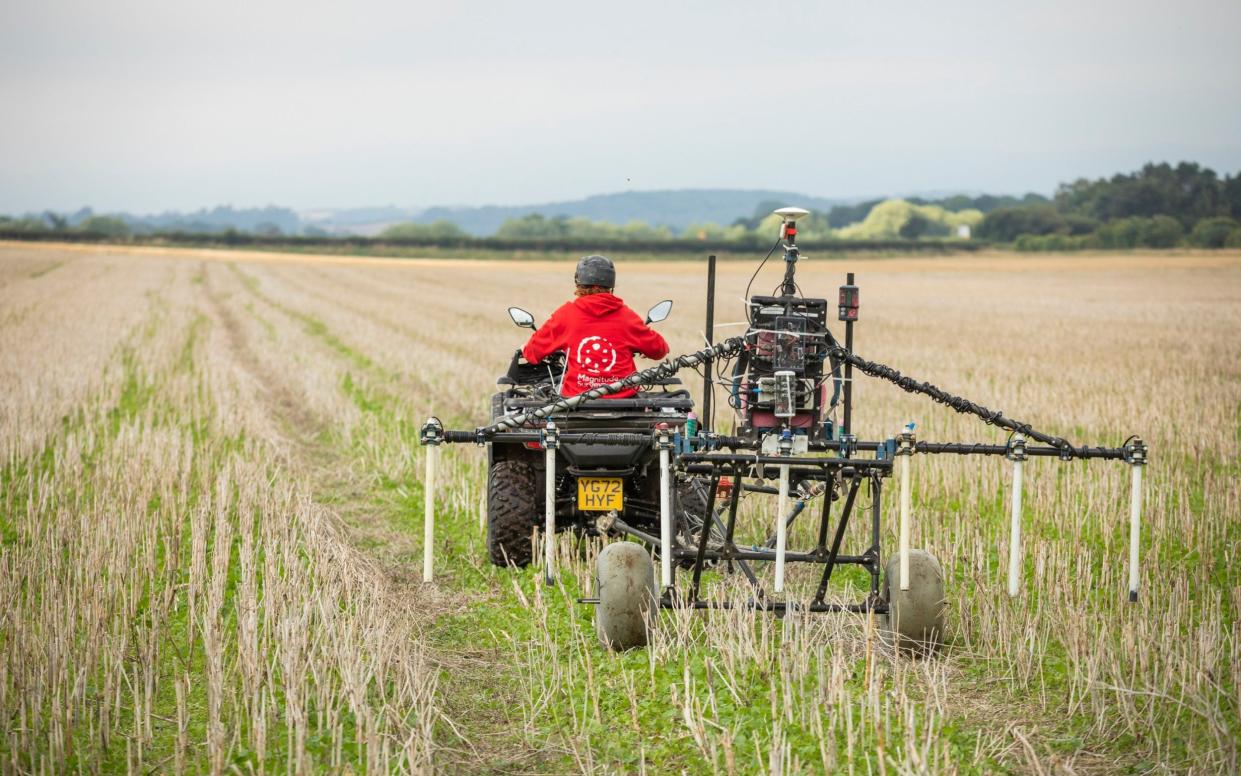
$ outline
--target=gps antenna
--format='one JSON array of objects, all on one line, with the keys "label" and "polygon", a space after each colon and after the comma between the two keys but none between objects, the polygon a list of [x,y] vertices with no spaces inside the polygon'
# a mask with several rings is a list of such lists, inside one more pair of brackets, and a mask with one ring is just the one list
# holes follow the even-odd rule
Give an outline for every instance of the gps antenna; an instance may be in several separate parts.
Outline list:
[{"label": "gps antenna", "polygon": [[785,207],[773,211],[782,218],[781,237],[785,243],[785,255],[786,269],[782,287],[782,296],[792,296],[796,294],[795,273],[795,267],[799,257],[799,250],[795,245],[797,219],[810,215],[808,210],[792,207]]}]

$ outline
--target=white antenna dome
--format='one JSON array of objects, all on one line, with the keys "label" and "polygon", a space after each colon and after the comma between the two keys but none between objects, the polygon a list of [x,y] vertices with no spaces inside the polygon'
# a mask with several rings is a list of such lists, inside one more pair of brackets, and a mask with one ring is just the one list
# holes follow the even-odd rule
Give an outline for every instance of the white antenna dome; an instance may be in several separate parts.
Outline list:
[{"label": "white antenna dome", "polygon": [[795,221],[809,215],[810,211],[801,208],[793,207],[783,207],[774,211],[774,214],[779,215],[785,221]]}]

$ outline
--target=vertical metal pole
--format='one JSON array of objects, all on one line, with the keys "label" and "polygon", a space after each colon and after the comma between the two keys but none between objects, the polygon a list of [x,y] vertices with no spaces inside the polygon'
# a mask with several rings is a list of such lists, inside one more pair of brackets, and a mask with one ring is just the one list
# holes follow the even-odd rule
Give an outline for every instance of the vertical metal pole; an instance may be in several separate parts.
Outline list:
[{"label": "vertical metal pole", "polygon": [[724,547],[730,549],[735,549],[734,540],[734,536],[738,513],[739,504],[743,491],[743,487],[744,479],[742,471],[736,471],[731,495],[732,499],[729,505],[729,517],[725,532]]},{"label": "vertical metal pole", "polygon": [[[819,604],[823,602],[845,531],[853,509],[855,498],[860,486],[861,480],[855,475],[851,480],[850,486],[845,499],[826,564],[813,603]],[[873,524],[873,531],[872,548],[876,548],[878,544],[877,520]],[[825,502],[824,511],[826,520],[831,505]],[[872,592],[877,592],[877,584],[872,583]],[[872,582],[876,576],[872,570]]]},{"label": "vertical metal pole", "polygon": [[880,545],[880,520],[882,485],[881,477],[872,474],[868,481],[872,499],[871,506],[872,532],[872,546],[870,552],[875,564],[870,568],[871,578],[871,591],[872,599],[879,594],[880,570],[882,566],[882,553]]},{"label": "vertical metal pole", "polygon": [[794,296],[797,292],[795,280],[795,274],[796,264],[799,256],[799,252],[795,244],[796,230],[796,222],[786,218],[781,227],[781,235],[784,240],[786,249],[784,257],[786,268],[781,292],[782,296]]},{"label": "vertical metal pole", "polygon": [[[704,332],[708,347],[714,344],[714,333],[713,328],[715,293],[716,267],[716,255],[712,254],[708,256],[706,314],[705,328]],[[704,366],[704,380],[703,407],[701,422],[701,427],[703,431],[713,430],[713,386],[712,373],[714,358],[706,358]]]},{"label": "vertical metal pole", "polygon": [[900,491],[899,502],[900,514],[899,537],[899,560],[900,590],[910,590],[910,581],[909,577],[912,497],[910,479],[910,472],[914,441],[913,424],[908,424],[898,435],[898,449],[895,453],[901,462],[900,471]]},{"label": "vertical metal pole", "polygon": [[1013,464],[1013,475],[1011,509],[1008,587],[1008,596],[1013,597],[1019,596],[1022,564],[1021,547],[1021,506],[1023,486],[1023,465],[1026,458],[1023,435],[1017,432],[1013,437],[1008,455]]},{"label": "vertical metal pole", "polygon": [[430,583],[433,578],[434,519],[435,457],[438,445],[429,443],[426,447],[425,462],[424,495],[424,558],[423,579],[424,583]]},{"label": "vertical metal pole", "polygon": [[819,531],[818,540],[815,549],[821,551],[826,549],[826,541],[831,509],[835,496],[834,485],[829,481],[824,484],[824,506]]},{"label": "vertical metal pole", "polygon": [[[852,365],[849,361],[845,363],[845,377],[843,404],[844,402],[843,417],[843,434],[853,434],[853,428],[851,423],[852,405]],[[853,351],[853,328],[854,322],[850,320],[845,322],[845,348],[851,355]],[[854,273],[850,272],[847,275],[847,285],[854,285]]]},{"label": "vertical metal pole", "polygon": [[693,568],[692,585],[689,599],[692,603],[698,600],[702,572],[705,559],[705,554],[712,528],[715,523],[715,506],[720,477],[717,470],[711,477],[707,508],[703,519],[695,563]]},{"label": "vertical metal pole", "polygon": [[1131,503],[1130,518],[1128,600],[1132,602],[1137,600],[1139,585],[1140,524],[1142,501],[1142,469],[1147,463],[1147,448],[1141,439],[1135,439],[1129,447],[1128,459],[1131,466]]},{"label": "vertical metal pole", "polygon": [[545,450],[545,515],[544,538],[544,560],[545,582],[550,585],[554,583],[554,557],[556,524],[555,520],[556,506],[556,449],[558,445],[558,433],[554,422],[548,421],[543,433]]},{"label": "vertical metal pole", "polygon": [[790,469],[788,464],[780,464],[779,469],[779,488],[777,522],[777,533],[774,590],[777,594],[784,591],[785,559],[787,543],[787,532],[788,528],[785,516],[788,506]]}]

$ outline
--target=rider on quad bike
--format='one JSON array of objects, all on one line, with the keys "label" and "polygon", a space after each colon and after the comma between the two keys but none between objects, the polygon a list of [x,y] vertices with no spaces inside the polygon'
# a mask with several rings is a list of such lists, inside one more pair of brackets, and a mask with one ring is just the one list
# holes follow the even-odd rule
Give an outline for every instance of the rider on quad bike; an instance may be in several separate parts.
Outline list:
[{"label": "rider on quad bike", "polygon": [[[532,531],[546,530],[548,492],[553,500],[554,531],[573,530],[588,536],[608,532],[616,520],[650,533],[660,531],[661,475],[651,433],[658,426],[680,435],[691,417],[694,399],[675,376],[558,411],[513,430],[526,435],[554,422],[556,430],[577,435],[599,435],[598,440],[565,439],[551,452],[536,442],[505,443],[508,432],[497,433],[488,445],[488,553],[494,565],[526,566],[533,558]],[[634,354],[660,360],[669,352],[664,338],[645,323],[665,320],[672,303],[666,299],[651,309],[645,320],[611,293],[615,285],[615,265],[606,257],[594,255],[580,259],[575,273],[576,299],[560,307],[513,357],[508,373],[497,378],[498,393],[492,397],[492,422],[544,406],[558,397],[577,397],[595,387],[616,382],[635,374]],[[706,491],[687,480],[677,482],[673,497],[675,512],[693,511],[687,519],[678,521],[692,541],[693,526],[702,524]],[[517,307],[508,310],[515,324],[533,328],[533,316]],[[554,460],[554,481],[548,485],[548,459]]]},{"label": "rider on quad bike", "polygon": [[[653,359],[660,359],[667,355],[669,348],[664,338],[645,324],[642,318],[613,293],[616,273],[612,260],[600,255],[590,255],[580,259],[575,270],[576,299],[561,306],[529,339],[522,351],[524,358],[533,365],[555,352],[563,351],[568,358],[560,394],[569,397],[629,376],[635,372],[634,353]],[[638,390],[631,388],[606,397],[613,399],[634,397]]]}]

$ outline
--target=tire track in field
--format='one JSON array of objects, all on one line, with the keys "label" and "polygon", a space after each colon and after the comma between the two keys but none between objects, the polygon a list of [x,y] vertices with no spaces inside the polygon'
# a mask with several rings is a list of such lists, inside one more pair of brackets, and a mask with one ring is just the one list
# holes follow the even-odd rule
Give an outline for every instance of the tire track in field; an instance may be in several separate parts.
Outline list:
[{"label": "tire track in field", "polygon": [[216,289],[211,274],[206,273],[203,285],[213,316],[221,326],[229,346],[229,353],[243,370],[262,388],[257,394],[264,407],[266,415],[278,421],[294,447],[306,450],[313,447],[312,438],[325,425],[300,402],[292,388],[279,374],[272,370],[259,358],[251,344],[242,324]]},{"label": "tire track in field", "polygon": [[257,394],[265,415],[273,420],[287,443],[288,462],[294,470],[304,475],[321,503],[328,503],[347,527],[355,544],[367,546],[369,555],[376,556],[375,547],[385,548],[378,556],[387,577],[402,586],[413,586],[415,579],[404,559],[419,553],[408,533],[385,529],[385,520],[374,505],[364,482],[352,475],[351,467],[325,440],[331,425],[310,409],[295,386],[278,370],[265,361],[249,335],[241,317],[230,307],[212,272],[207,272],[203,287],[213,315],[224,332],[231,356],[259,388]]},{"label": "tire track in field", "polygon": [[[329,424],[304,406],[292,384],[262,359],[242,320],[208,273],[203,285],[213,315],[223,330],[233,359],[258,385],[265,413],[275,420],[289,440],[289,467],[304,476],[319,503],[328,505],[347,530],[351,543],[375,560],[392,587],[391,594],[416,598],[427,619],[421,624],[422,634],[439,615],[460,609],[462,597],[422,585],[419,565],[411,560],[422,555],[412,531],[393,527],[391,511],[364,478],[354,475],[348,455],[325,441]],[[506,732],[511,721],[497,709],[486,707],[493,699],[459,693],[437,697],[437,706],[446,710],[445,740],[437,742],[437,766],[451,772],[512,772],[512,768],[537,760],[539,753],[527,747],[520,735]],[[468,689],[489,688],[495,676],[509,667],[498,656],[486,651],[450,654],[428,647],[429,660]],[[331,334],[316,328],[304,335],[323,355],[358,366],[365,357],[342,352],[340,347],[320,341]],[[305,315],[258,293],[240,273],[237,280],[257,299],[295,324],[306,324]],[[392,380],[392,376],[376,373],[377,378]]]},{"label": "tire track in field", "polygon": [[[332,296],[316,288],[313,284],[293,277],[281,276],[280,282],[291,289],[323,304],[333,306],[397,334],[426,349],[435,356],[461,363],[470,363],[478,356],[470,341],[445,341],[444,338],[429,334],[415,326],[398,321],[390,317],[359,305],[345,302],[341,296]],[[475,316],[478,320],[482,320],[482,316]]]}]

